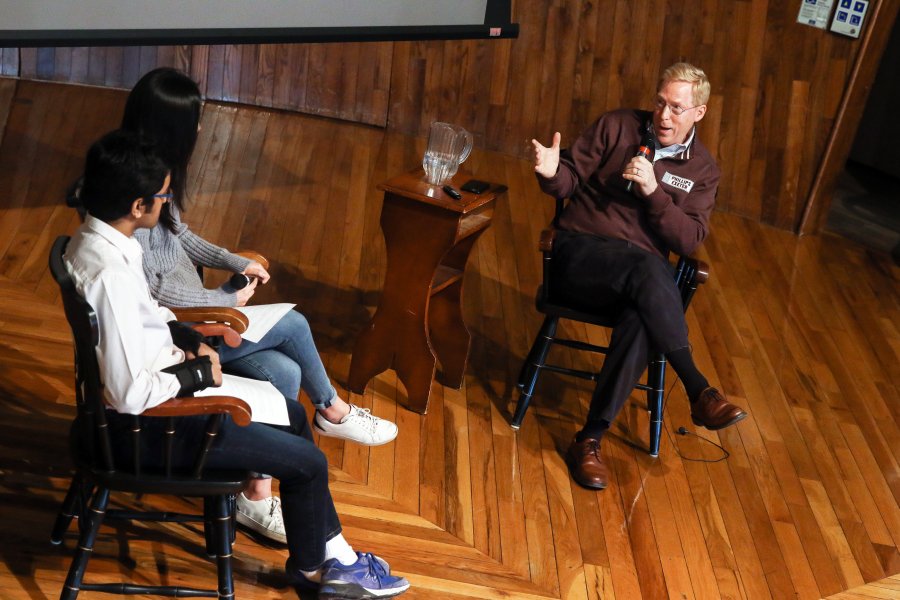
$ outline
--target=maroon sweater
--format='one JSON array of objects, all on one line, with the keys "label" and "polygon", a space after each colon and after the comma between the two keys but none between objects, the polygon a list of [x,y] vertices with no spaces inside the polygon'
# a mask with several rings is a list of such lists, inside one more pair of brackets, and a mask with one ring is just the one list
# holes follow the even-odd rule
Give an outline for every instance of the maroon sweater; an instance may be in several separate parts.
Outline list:
[{"label": "maroon sweater", "polygon": [[647,199],[626,191],[627,181],[621,176],[625,165],[635,156],[641,140],[641,130],[652,114],[645,111],[621,109],[603,115],[577,139],[570,148],[561,152],[559,168],[556,175],[549,179],[537,175],[540,186],[545,193],[558,198],[568,197],[570,201],[560,218],[559,227],[565,230],[628,240],[640,247],[665,257],[672,251],[681,254],[691,254],[707,236],[709,217],[713,209],[720,172],[708,150],[695,137],[687,149],[673,157],[661,159],[653,164],[658,187]]}]

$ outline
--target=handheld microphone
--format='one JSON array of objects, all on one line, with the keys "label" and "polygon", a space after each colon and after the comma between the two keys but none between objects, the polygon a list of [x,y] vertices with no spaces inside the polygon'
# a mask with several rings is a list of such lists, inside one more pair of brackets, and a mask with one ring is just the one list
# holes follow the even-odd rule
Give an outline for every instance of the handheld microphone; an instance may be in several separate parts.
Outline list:
[{"label": "handheld microphone", "polygon": [[[637,152],[634,156],[639,156],[650,159],[654,151],[656,142],[656,138],[651,125],[648,123],[645,129]],[[631,192],[634,182],[629,180],[626,187],[626,191]]]},{"label": "handheld microphone", "polygon": [[240,290],[247,286],[250,282],[250,278],[248,276],[241,273],[235,273],[229,280],[230,285],[236,290]]}]

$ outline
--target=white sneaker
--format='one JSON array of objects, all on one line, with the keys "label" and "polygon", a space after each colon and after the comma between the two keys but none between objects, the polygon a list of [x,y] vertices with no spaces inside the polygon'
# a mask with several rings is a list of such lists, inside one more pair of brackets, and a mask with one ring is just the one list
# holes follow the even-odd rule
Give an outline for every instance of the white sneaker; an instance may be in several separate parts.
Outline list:
[{"label": "white sneaker", "polygon": [[350,411],[338,424],[332,423],[317,411],[313,421],[316,431],[323,436],[339,438],[352,441],[369,446],[378,446],[389,442],[395,439],[398,433],[398,428],[394,423],[372,415],[369,409],[362,409],[350,403]]},{"label": "white sneaker", "polygon": [[258,501],[250,501],[242,492],[236,498],[236,521],[256,533],[274,541],[286,544],[287,538],[282,514],[280,498],[272,496]]}]

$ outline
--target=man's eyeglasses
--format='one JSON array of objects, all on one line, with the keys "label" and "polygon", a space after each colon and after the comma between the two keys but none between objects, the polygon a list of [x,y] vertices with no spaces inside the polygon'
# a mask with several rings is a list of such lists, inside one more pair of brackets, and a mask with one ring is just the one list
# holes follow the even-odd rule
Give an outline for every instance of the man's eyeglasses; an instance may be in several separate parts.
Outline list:
[{"label": "man's eyeglasses", "polygon": [[667,106],[673,115],[679,116],[688,111],[697,108],[703,105],[699,105],[685,108],[680,106],[674,106],[667,103],[664,99],[660,98],[656,98],[655,103],[655,109],[661,112],[664,111]]}]

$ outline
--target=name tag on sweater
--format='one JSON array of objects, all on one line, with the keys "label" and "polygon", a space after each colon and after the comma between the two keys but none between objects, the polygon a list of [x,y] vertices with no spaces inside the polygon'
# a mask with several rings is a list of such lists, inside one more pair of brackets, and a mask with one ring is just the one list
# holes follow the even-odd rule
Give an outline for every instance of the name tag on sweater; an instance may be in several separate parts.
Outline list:
[{"label": "name tag on sweater", "polygon": [[666,172],[661,179],[662,182],[686,192],[690,192],[694,184],[694,181],[681,177],[675,176],[668,172]]}]

